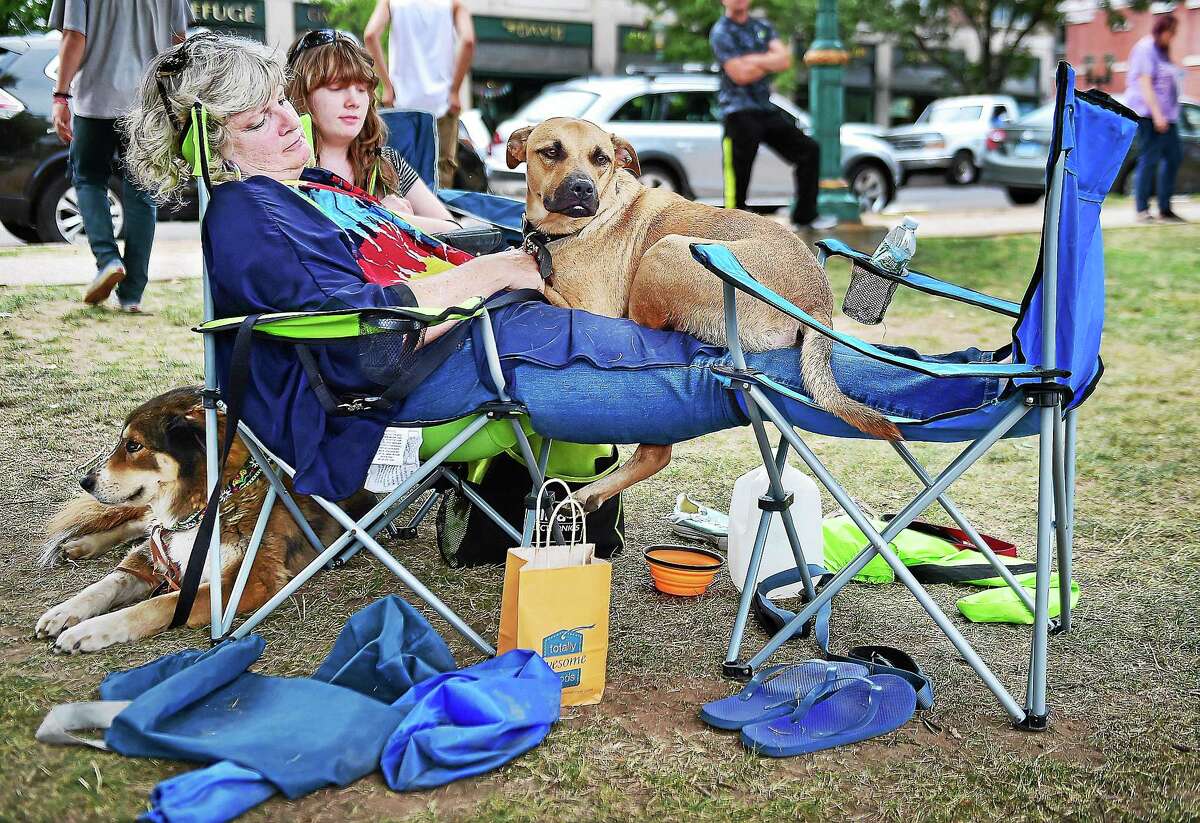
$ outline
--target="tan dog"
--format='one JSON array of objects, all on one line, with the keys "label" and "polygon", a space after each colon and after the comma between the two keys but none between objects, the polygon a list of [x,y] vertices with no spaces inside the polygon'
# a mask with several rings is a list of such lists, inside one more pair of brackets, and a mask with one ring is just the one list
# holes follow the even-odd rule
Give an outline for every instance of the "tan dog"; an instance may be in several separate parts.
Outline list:
[{"label": "tan dog", "polygon": [[[205,505],[207,498],[203,410],[198,386],[173,390],[144,403],[129,415],[112,455],[79,481],[89,496],[72,501],[53,519],[43,561],[51,563],[59,552],[73,558],[89,557],[129,540],[141,538],[113,572],[47,612],[37,621],[36,636],[56,639],[55,650],[68,653],[91,652],[120,642],[131,642],[160,633],[169,627],[179,597],[171,584],[182,580],[198,524],[185,528],[178,525]],[[281,503],[273,509],[239,604],[239,611],[249,611],[262,605],[315,557],[315,553]],[[267,478],[248,474],[221,505],[222,590],[227,597],[241,563],[268,488]],[[309,497],[292,495],[326,545],[342,531]],[[201,583],[187,622],[190,627],[209,624],[210,612],[208,582]],[[223,475],[223,487],[228,487],[246,464],[247,450],[236,439]],[[347,508],[357,518],[375,501],[364,491]],[[157,548],[144,539],[147,527],[154,523],[177,528],[160,533]],[[222,414],[217,428],[225,428]]]},{"label": "tan dog", "polygon": [[[772,220],[743,211],[720,209],[688,200],[674,193],[642,186],[637,179],[641,167],[630,143],[583,119],[552,118],[537,126],[517,129],[506,144],[508,168],[527,162],[526,221],[549,238],[554,270],[545,294],[553,304],[612,317],[626,317],[654,329],[676,329],[713,344],[725,343],[722,283],[692,258],[691,242],[724,242],[751,275],[827,326],[832,324],[833,296],[827,277],[811,252],[791,231]],[[823,408],[870,435],[900,440],[899,430],[880,413],[844,395],[834,380],[830,366],[832,342],[762,302],[739,293],[737,300],[740,339],[745,350],[756,351],[800,345],[801,373],[814,400]],[[642,445],[622,468],[576,494],[590,511],[613,495],[662,469],[670,460],[671,447]]]}]

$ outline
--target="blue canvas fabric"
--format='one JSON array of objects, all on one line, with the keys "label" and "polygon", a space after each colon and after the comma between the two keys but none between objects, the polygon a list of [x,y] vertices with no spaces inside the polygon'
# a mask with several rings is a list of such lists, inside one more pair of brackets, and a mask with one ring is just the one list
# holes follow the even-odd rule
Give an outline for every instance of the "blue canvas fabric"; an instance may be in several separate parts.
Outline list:
[{"label": "blue canvas fabric", "polygon": [[[1060,65],[1055,116],[1056,132],[1047,166],[1047,181],[1051,177],[1060,146],[1067,153],[1058,224],[1057,270],[1049,275],[1056,277],[1056,349],[1054,366],[1072,372],[1064,382],[1072,391],[1071,408],[1082,402],[1095,384],[1102,368],[1099,355],[1104,317],[1105,290],[1102,234],[1099,221],[1101,206],[1119,171],[1137,130],[1137,122],[1075,91],[1075,71],[1065,63]],[[1045,272],[1043,255],[1022,305],[1024,310],[1013,331],[1014,356],[1042,365],[1043,340],[1042,323]]]},{"label": "blue canvas fabric", "polygon": [[[108,699],[132,699],[132,704],[116,717],[105,737],[110,747],[127,756],[158,757],[211,763],[226,760],[257,772],[289,797],[297,797],[326,785],[345,785],[377,768],[384,744],[405,713],[370,695],[403,694],[416,678],[453,669],[453,660],[440,637],[411,606],[393,595],[353,615],[318,673],[328,679],[268,677],[247,672],[266,647],[258,635],[220,644],[209,652],[193,656],[172,655],[135,670],[137,675],[110,676],[100,691]],[[381,652],[399,655],[395,660],[382,657]],[[134,689],[147,683],[149,687],[137,694]]]},{"label": "blue canvas fabric", "polygon": [[156,784],[150,795],[151,809],[137,818],[144,823],[222,823],[237,817],[275,795],[278,789],[256,772],[227,761],[222,761],[204,769],[189,771]]},{"label": "blue canvas fabric", "polygon": [[388,144],[415,169],[423,182],[433,191],[437,191],[437,160],[438,154],[436,121],[432,114],[424,111],[394,109],[381,111],[380,115],[388,128]]},{"label": "blue canvas fabric", "polygon": [[446,673],[419,683],[393,705],[406,715],[385,745],[380,765],[390,788],[400,791],[431,788],[492,770],[541,743],[561,714],[561,679],[537,653],[527,650],[516,649],[463,670]]}]

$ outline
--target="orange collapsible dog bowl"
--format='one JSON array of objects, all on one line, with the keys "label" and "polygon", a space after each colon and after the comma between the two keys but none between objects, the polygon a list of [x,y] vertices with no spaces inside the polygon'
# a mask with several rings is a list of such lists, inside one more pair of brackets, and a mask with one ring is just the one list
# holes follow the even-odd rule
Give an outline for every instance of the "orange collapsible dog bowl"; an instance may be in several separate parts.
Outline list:
[{"label": "orange collapsible dog bowl", "polygon": [[717,571],[724,565],[724,557],[707,549],[679,545],[662,544],[650,546],[643,552],[649,567],[654,587],[663,593],[684,596],[695,596],[705,592],[713,580]]}]

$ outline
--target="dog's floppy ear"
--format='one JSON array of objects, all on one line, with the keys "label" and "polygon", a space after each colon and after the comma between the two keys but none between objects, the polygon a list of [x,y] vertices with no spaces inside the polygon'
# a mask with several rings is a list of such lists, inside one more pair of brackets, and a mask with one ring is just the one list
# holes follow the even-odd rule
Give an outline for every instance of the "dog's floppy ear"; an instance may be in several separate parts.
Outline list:
[{"label": "dog's floppy ear", "polygon": [[173,417],[168,423],[166,429],[167,442],[173,451],[188,451],[198,448],[202,450],[205,448],[204,410],[202,406],[198,406],[185,413]]},{"label": "dog's floppy ear", "polygon": [[627,169],[635,176],[640,176],[641,171],[639,161],[636,152],[630,143],[623,138],[613,134],[609,134],[613,143],[617,167]]},{"label": "dog's floppy ear", "polygon": [[521,163],[526,161],[526,143],[533,129],[531,125],[516,130],[511,134],[506,147],[506,159],[508,168],[513,169]]}]

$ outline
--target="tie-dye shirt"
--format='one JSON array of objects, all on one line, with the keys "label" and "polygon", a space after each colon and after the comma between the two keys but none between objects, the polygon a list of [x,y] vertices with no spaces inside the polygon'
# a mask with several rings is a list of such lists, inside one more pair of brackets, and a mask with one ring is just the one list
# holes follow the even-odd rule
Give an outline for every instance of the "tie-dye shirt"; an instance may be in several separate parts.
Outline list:
[{"label": "tie-dye shirt", "polygon": [[400,216],[382,206],[378,200],[337,175],[324,169],[312,168],[304,171],[300,179],[289,184],[289,188],[314,206],[339,227],[366,281],[386,286],[443,271],[472,259],[471,255],[432,238],[407,222]]}]

